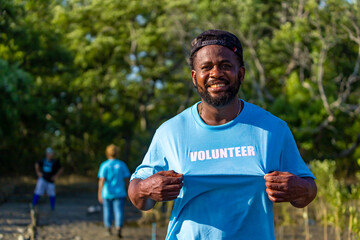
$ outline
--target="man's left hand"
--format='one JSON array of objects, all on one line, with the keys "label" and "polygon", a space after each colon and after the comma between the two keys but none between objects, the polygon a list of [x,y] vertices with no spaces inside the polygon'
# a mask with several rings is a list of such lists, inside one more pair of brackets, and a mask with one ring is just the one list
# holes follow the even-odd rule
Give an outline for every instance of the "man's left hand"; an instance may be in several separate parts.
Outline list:
[{"label": "man's left hand", "polygon": [[304,207],[310,203],[314,199],[316,195],[316,186],[314,180],[311,178],[302,178],[295,175],[291,173],[287,172],[274,171],[264,176],[266,183],[266,191],[270,200],[274,202],[290,202],[293,206],[298,207]]}]

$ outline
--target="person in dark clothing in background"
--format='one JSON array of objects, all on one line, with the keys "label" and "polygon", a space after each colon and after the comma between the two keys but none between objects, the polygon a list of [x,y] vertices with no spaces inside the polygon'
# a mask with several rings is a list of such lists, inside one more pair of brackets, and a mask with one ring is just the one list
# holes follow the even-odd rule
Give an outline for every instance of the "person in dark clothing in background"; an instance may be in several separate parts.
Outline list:
[{"label": "person in dark clothing in background", "polygon": [[52,148],[48,147],[46,150],[46,157],[43,159],[35,163],[35,168],[38,178],[34,194],[32,203],[32,207],[36,206],[41,196],[45,194],[45,192],[48,197],[49,195],[51,210],[55,210],[56,195],[55,192],[55,180],[59,177],[63,170],[59,160],[53,158],[55,153]]}]

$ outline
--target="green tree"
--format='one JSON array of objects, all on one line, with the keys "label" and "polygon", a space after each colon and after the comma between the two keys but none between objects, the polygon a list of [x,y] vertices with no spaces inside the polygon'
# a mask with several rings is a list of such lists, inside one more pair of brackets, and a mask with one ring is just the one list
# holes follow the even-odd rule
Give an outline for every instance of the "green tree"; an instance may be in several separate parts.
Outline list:
[{"label": "green tree", "polygon": [[191,81],[189,68],[186,59],[189,55],[190,42],[198,34],[205,30],[213,28],[228,30],[235,33],[243,43],[246,72],[245,80],[240,92],[240,97],[263,107],[289,123],[305,160],[330,158],[339,160],[339,169],[355,172],[354,162],[360,158],[359,83],[360,44],[359,29],[359,2],[342,0],[317,1],[313,0],[290,1],[236,0],[225,1],[217,0],[176,1],[172,0],[149,1],[91,0],[45,1],[10,1],[0,0],[0,56],[8,66],[28,74],[32,80],[31,90],[42,104],[35,103],[39,120],[34,121],[39,147],[33,152],[35,141],[28,149],[28,159],[33,154],[41,155],[40,149],[49,144],[54,145],[70,171],[93,174],[104,157],[104,147],[113,142],[121,146],[123,159],[133,168],[141,161],[156,128],[162,123],[198,100]]},{"label": "green tree", "polygon": [[1,0],[0,5],[0,34],[1,88],[3,101],[1,111],[3,115],[0,127],[3,135],[0,149],[2,158],[8,167],[1,170],[9,174],[24,173],[28,174],[33,172],[33,162],[42,156],[45,148],[49,142],[44,138],[44,134],[55,134],[52,130],[49,112],[54,108],[56,100],[56,94],[66,79],[67,65],[71,60],[71,56],[61,44],[60,35],[55,32],[56,27],[46,20],[50,18],[53,1],[24,1],[9,1]]}]

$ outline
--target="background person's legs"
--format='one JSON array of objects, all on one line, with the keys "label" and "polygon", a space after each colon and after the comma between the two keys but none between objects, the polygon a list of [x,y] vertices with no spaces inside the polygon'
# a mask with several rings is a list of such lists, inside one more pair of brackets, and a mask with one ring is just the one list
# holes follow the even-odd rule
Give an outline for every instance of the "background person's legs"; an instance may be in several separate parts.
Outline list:
[{"label": "background person's legs", "polygon": [[118,236],[120,237],[122,236],[121,231],[122,226],[123,228],[124,216],[124,208],[125,198],[117,198],[119,199],[114,199],[113,205],[114,207],[115,226],[116,227]]},{"label": "background person's legs", "polygon": [[34,193],[32,201],[32,205],[33,207],[36,206],[41,196],[35,193]]},{"label": "background person's legs", "polygon": [[51,210],[55,210],[56,197],[55,196],[51,196],[49,197],[50,201]]},{"label": "background person's legs", "polygon": [[47,185],[46,187],[46,182],[42,177],[38,178],[37,183],[35,188],[33,197],[32,204],[33,207],[36,206],[40,198],[45,192]]},{"label": "background person's legs", "polygon": [[50,201],[50,204],[51,210],[55,210],[56,197],[55,192],[55,184],[53,183],[47,182],[46,185],[46,192],[49,197]]},{"label": "background person's legs", "polygon": [[111,234],[111,230],[113,215],[113,200],[111,199],[103,199],[103,219],[105,228],[107,228]]}]

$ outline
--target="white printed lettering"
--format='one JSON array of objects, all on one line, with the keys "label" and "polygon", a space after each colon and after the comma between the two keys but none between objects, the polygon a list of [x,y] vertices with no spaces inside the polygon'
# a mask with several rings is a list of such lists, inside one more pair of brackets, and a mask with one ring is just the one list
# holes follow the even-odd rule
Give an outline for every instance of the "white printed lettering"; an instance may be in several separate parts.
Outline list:
[{"label": "white printed lettering", "polygon": [[255,156],[255,150],[253,146],[247,146],[248,154],[248,156]]},{"label": "white printed lettering", "polygon": [[206,155],[206,159],[209,160],[213,158],[210,157],[210,153],[209,150],[207,150],[205,151]]},{"label": "white printed lettering", "polygon": [[213,160],[214,159],[218,159],[219,157],[219,149],[217,149],[213,150],[215,149],[211,150]]},{"label": "white printed lettering", "polygon": [[197,157],[197,153],[199,152],[190,152],[191,159],[192,163],[194,161],[196,161]]},{"label": "white printed lettering", "polygon": [[207,160],[215,159],[224,158],[240,157],[255,156],[255,147],[253,146],[236,146],[238,147],[234,147],[215,149],[198,151],[190,152],[190,158],[191,162],[194,162],[199,160],[202,161],[206,159]]},{"label": "white printed lettering", "polygon": [[205,152],[203,151],[199,151],[198,154],[198,159],[200,160],[204,160],[205,158]]},{"label": "white printed lettering", "polygon": [[233,154],[234,147],[230,148],[227,148],[229,151],[230,158],[231,157],[235,156]]},{"label": "white printed lettering", "polygon": [[228,157],[227,153],[227,149],[225,147],[224,149],[220,149],[220,158],[227,158]]},{"label": "white printed lettering", "polygon": [[242,146],[241,149],[242,156],[247,156],[246,147],[247,146]]},{"label": "white printed lettering", "polygon": [[235,156],[239,157],[240,155],[241,157],[240,148],[240,147],[235,147]]}]

